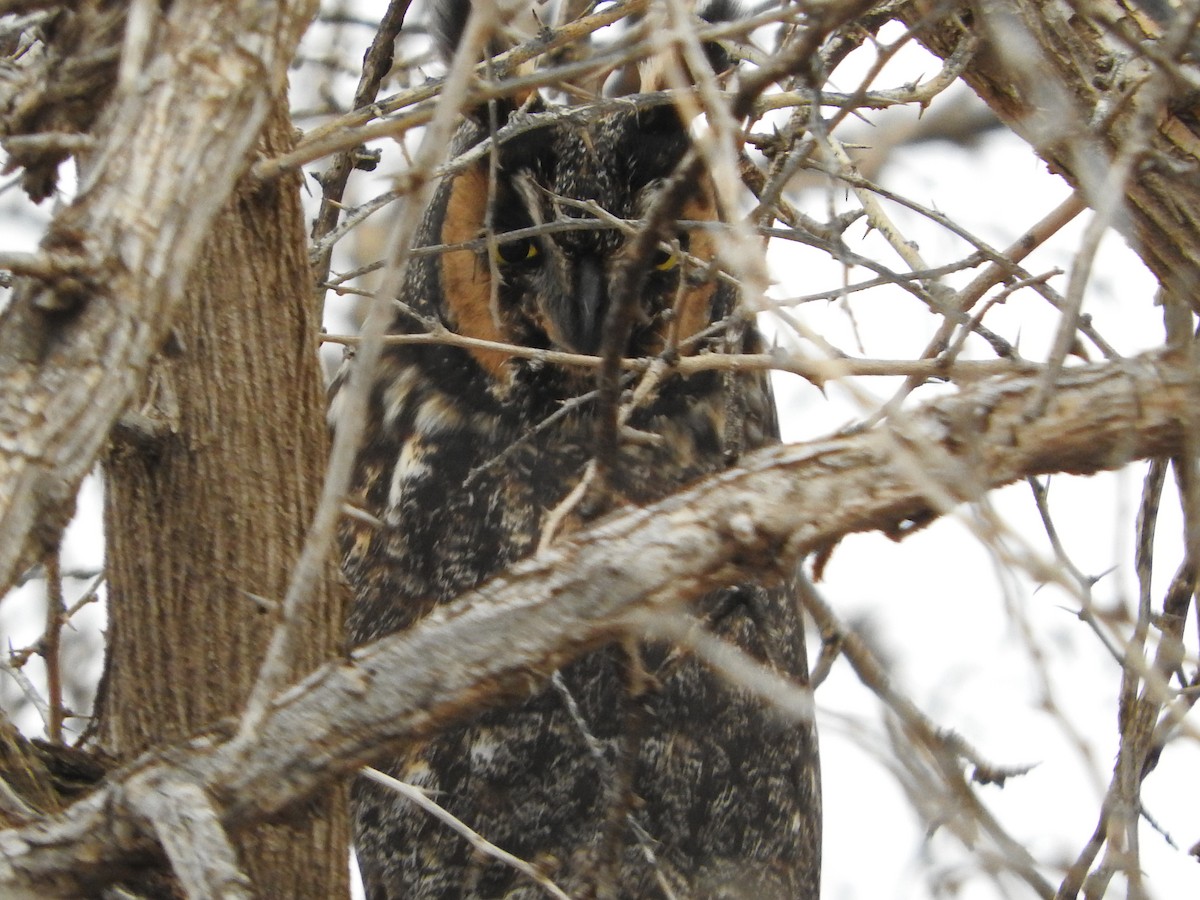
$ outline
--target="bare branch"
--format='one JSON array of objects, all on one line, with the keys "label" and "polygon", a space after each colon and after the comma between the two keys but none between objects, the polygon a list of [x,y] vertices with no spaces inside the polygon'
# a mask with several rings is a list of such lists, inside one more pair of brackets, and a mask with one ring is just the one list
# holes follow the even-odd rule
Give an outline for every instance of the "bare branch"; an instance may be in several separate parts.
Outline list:
[{"label": "bare branch", "polygon": [[[396,219],[390,243],[395,252],[388,265],[378,299],[374,303],[364,328],[355,368],[340,400],[347,409],[332,444],[328,469],[319,505],[292,574],[283,604],[283,619],[275,631],[246,706],[237,741],[251,741],[270,699],[283,685],[291,668],[294,643],[303,626],[302,613],[318,574],[331,554],[334,534],[366,421],[365,410],[369,388],[382,347],[383,334],[391,316],[388,298],[399,294],[419,216],[402,214]],[[422,139],[416,170],[429,172],[441,158],[455,129],[472,63],[495,29],[494,11],[489,7],[486,12],[472,12],[434,119]],[[415,209],[422,209],[432,196],[435,182],[425,179],[423,189],[410,198]]]},{"label": "bare branch", "polygon": [[[849,532],[880,528],[898,537],[940,511],[910,475],[899,444],[919,444],[929,475],[960,500],[1031,474],[1057,470],[1085,473],[1119,466],[1135,458],[1174,453],[1182,439],[1182,411],[1195,401],[1192,373],[1166,355],[1066,369],[1044,418],[1027,423],[1022,416],[1040,380],[1035,376],[993,379],[920,409],[905,436],[880,429],[807,444],[772,448],[745,457],[744,464],[651,506],[620,512],[530,558],[406,632],[364,647],[350,660],[326,666],[271,702],[253,736],[222,746],[215,738],[198,739],[170,755],[172,763],[211,797],[223,826],[232,830],[277,814],[328,781],[386,753],[395,742],[424,738],[483,710],[527,695],[567,661],[618,636],[625,617],[651,604],[674,605],[747,577],[786,576],[797,556],[832,544]],[[155,842],[129,808],[128,794],[143,780],[160,778],[161,758],[151,754],[61,816],[33,826],[0,832],[0,889],[15,894],[37,888],[45,896],[72,895],[85,885],[108,879],[123,860],[152,851]]]},{"label": "bare branch", "polygon": [[376,769],[367,767],[362,772],[369,779],[401,795],[461,835],[480,853],[494,858],[515,869],[542,887],[551,896],[564,900],[570,899],[555,883],[533,865],[490,842],[448,811],[436,803],[421,789],[392,777]]},{"label": "bare branch", "polygon": [[129,803],[151,822],[155,833],[190,900],[252,900],[250,881],[238,866],[235,850],[229,841],[210,801],[201,788],[169,769],[162,769],[158,779],[143,779],[129,790]]}]

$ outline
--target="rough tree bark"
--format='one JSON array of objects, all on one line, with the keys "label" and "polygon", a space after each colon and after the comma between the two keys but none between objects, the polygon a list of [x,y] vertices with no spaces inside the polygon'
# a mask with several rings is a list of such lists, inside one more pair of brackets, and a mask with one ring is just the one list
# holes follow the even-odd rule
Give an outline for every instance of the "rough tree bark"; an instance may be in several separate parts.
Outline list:
[{"label": "rough tree bark", "polygon": [[[152,374],[146,411],[119,422],[105,467],[109,620],[106,691],[99,708],[100,746],[119,761],[203,731],[239,710],[256,678],[306,528],[313,518],[327,454],[323,379],[315,349],[319,326],[312,290],[298,175],[262,185],[243,179],[231,204],[216,219],[190,280],[169,345]],[[313,805],[296,810],[284,823],[255,829],[240,836],[242,861],[253,882],[280,896],[321,900],[346,894],[348,837],[340,789],[335,785]],[[336,562],[331,559],[319,584],[313,585],[291,674],[299,678],[338,652],[343,614]],[[284,97],[280,97],[260,141],[262,154],[285,153],[294,139]]]},{"label": "rough tree bark", "polygon": [[[315,505],[327,450],[322,379],[314,350],[319,326],[312,296],[298,174],[263,185],[246,175],[231,202],[225,200],[255,154],[276,156],[292,146],[284,74],[315,8],[313,1],[224,4],[177,2],[161,17],[125,19],[127,4],[91,0],[52,19],[46,63],[6,94],[9,131],[90,130],[77,200],[59,213],[29,271],[52,259],[42,278],[27,282],[5,313],[0,341],[3,373],[0,515],[8,528],[0,565],[6,582],[41,548],[53,546],[77,485],[113,428],[106,475],[110,619],[106,687],[98,718],[99,745],[119,762],[205,729],[237,712],[255,677],[276,619],[269,604],[280,599]],[[240,835],[241,862],[253,881],[285,896],[327,898],[347,893],[346,832],[339,788],[331,790],[281,823]],[[333,562],[312,590],[292,675],[299,676],[337,652],[342,615]],[[49,190],[61,153],[28,157],[36,197]],[[168,895],[173,888],[136,878],[140,891]],[[150,359],[166,344],[147,384]],[[127,409],[140,392],[142,408]],[[259,138],[270,108],[274,118]]]},{"label": "rough tree bark", "polygon": [[[154,823],[146,819],[146,797],[173,783],[199,788],[222,827],[231,833],[285,814],[332,781],[387,753],[397,741],[421,739],[520,693],[564,663],[620,633],[640,610],[675,610],[720,584],[789,569],[789,559],[824,548],[848,533],[881,528],[899,537],[955,503],[1025,476],[1054,470],[1087,473],[1121,466],[1134,459],[1180,452],[1196,394],[1194,370],[1186,358],[1150,356],[1070,370],[1045,414],[1030,425],[1026,416],[1042,375],[990,379],[960,395],[936,401],[913,415],[902,435],[881,430],[750,453],[741,465],[649,507],[619,512],[511,569],[413,630],[362,647],[352,660],[328,664],[274,700],[252,743],[239,746],[214,733],[173,749],[150,751],[61,815],[0,831],[0,894],[16,897],[69,897],[110,880],[155,850]],[[804,714],[808,695],[790,696],[769,676],[764,687],[793,713]]]},{"label": "rough tree bark", "polygon": [[94,129],[94,149],[81,160],[80,194],[58,214],[40,245],[45,254],[32,257],[18,273],[36,275],[21,286],[0,320],[0,517],[0,584],[6,589],[53,545],[71,513],[80,481],[94,464],[114,423],[143,383],[150,358],[162,347],[171,326],[189,273],[211,224],[245,166],[272,99],[284,88],[288,63],[316,7],[315,0],[213,4],[197,0],[175,2],[142,43],[128,42],[145,54],[128,62],[132,73],[107,102]]}]

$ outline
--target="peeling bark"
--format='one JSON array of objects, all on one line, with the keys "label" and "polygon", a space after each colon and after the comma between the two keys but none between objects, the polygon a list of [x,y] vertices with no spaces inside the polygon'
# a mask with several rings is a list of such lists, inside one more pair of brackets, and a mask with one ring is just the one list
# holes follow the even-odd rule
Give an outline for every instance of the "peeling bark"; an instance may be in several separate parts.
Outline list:
[{"label": "peeling bark", "polygon": [[[232,203],[218,216],[187,287],[170,348],[156,362],[138,421],[120,420],[104,470],[109,619],[105,688],[97,709],[99,742],[106,755],[121,761],[203,731],[242,709],[261,665],[305,532],[315,513],[328,452],[323,379],[315,349],[320,326],[311,293],[299,175],[291,175],[266,186],[242,182]],[[334,784],[314,805],[293,811],[287,820],[239,834],[239,851],[254,884],[269,885],[280,896],[318,900],[347,895],[346,849],[349,839],[341,789]],[[289,677],[297,679],[340,652],[344,611],[337,563],[331,559],[311,588]],[[286,109],[280,102],[265,129],[260,149],[268,154],[286,151],[294,140]]]}]

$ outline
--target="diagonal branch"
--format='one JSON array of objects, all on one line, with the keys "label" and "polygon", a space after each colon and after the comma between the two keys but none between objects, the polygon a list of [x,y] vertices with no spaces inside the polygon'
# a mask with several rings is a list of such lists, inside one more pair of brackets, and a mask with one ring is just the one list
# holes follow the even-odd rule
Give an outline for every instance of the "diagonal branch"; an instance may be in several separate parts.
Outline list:
[{"label": "diagonal branch", "polygon": [[[616,637],[630,613],[685,603],[725,584],[789,572],[797,557],[834,543],[848,533],[878,529],[897,536],[959,502],[1029,475],[1053,472],[1089,473],[1119,467],[1131,460],[1179,452],[1188,408],[1196,403],[1195,375],[1181,360],[1162,353],[1067,370],[1043,417],[1028,422],[1024,415],[1041,375],[996,377],[914,411],[904,435],[884,428],[749,454],[741,465],[648,507],[622,511],[532,557],[430,617],[419,628],[366,645],[349,660],[325,666],[272,701],[252,742],[224,745],[213,735],[161,754],[149,754],[56,818],[0,833],[0,895],[68,896],[110,879],[130,859],[156,853],[154,838],[130,797],[163,779],[166,768],[205,791],[225,828],[234,829],[272,817],[315,792],[321,785],[386,753],[397,743],[425,738],[490,707],[525,696],[569,660]],[[923,461],[923,473],[913,472],[912,454]]]},{"label": "diagonal branch", "polygon": [[541,886],[547,894],[561,900],[571,900],[552,880],[532,864],[504,850],[486,839],[433,800],[421,789],[377,770],[369,767],[363,770],[364,776],[407,799],[467,840],[478,854],[491,857],[512,868],[531,881]]},{"label": "diagonal branch", "polygon": [[[1084,4],[1061,0],[1021,0],[1011,3],[974,4],[974,21],[958,14],[958,5],[932,0],[910,0],[899,8],[900,19],[915,28],[918,39],[937,56],[948,59],[968,30],[984,38],[981,50],[966,68],[963,78],[1003,122],[1028,141],[1053,169],[1081,191],[1089,205],[1102,210],[1113,199],[1104,179],[1128,147],[1136,147],[1139,162],[1123,181],[1118,216],[1111,219],[1167,290],[1195,308],[1200,270],[1200,187],[1193,175],[1200,148],[1200,130],[1189,104],[1188,68],[1173,58],[1190,28],[1187,5],[1098,0]],[[1139,92],[1170,86],[1166,104],[1146,129],[1145,110],[1159,104],[1139,101]]]}]

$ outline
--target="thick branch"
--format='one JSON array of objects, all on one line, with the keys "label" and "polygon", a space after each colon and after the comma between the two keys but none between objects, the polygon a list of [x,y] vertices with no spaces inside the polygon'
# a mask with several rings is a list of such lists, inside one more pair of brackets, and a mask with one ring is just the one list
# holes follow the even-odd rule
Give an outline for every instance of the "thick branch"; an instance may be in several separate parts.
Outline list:
[{"label": "thick branch", "polygon": [[[1194,174],[1200,155],[1200,131],[1184,66],[1176,61],[1183,46],[1174,32],[1189,25],[1174,5],[1105,0],[1081,4],[1064,0],[1022,0],[1010,3],[975,0],[970,18],[935,0],[914,0],[902,7],[901,18],[918,28],[917,37],[936,55],[948,59],[969,29],[986,41],[962,76],[1003,122],[1028,141],[1054,170],[1080,188],[1089,205],[1101,211],[1113,201],[1105,181],[1124,161],[1130,165],[1122,186],[1123,202],[1111,223],[1119,228],[1164,287],[1196,308],[1197,286],[1200,281],[1200,184]],[[1156,23],[1146,12],[1160,7],[1166,18]],[[1146,93],[1157,78],[1170,90]]]},{"label": "thick branch", "polygon": [[171,752],[169,763],[151,754],[61,816],[37,825],[0,832],[0,893],[39,890],[42,896],[60,896],[107,879],[123,860],[155,852],[154,842],[127,798],[144,780],[161,778],[163,766],[175,767],[212,797],[223,825],[234,829],[262,820],[311,795],[320,785],[386,752],[397,742],[426,737],[482,710],[529,692],[566,661],[612,638],[622,617],[638,610],[689,601],[723,584],[788,570],[797,556],[831,544],[851,532],[880,529],[896,535],[944,510],[946,501],[966,501],[1027,475],[1052,472],[1090,473],[1118,467],[1133,459],[1175,453],[1181,446],[1187,409],[1197,402],[1194,374],[1165,354],[1066,370],[1044,415],[1027,422],[1026,413],[1040,376],[997,377],[913,413],[903,434],[884,429],[762,451],[745,458],[744,464],[651,506],[621,512],[517,565],[413,630],[366,646],[351,661],[325,666],[272,702],[254,742],[237,747],[205,738]]},{"label": "thick branch", "polygon": [[213,4],[194,0],[174,3],[159,30],[156,50],[110,105],[97,127],[98,149],[86,162],[77,199],[58,215],[41,245],[44,253],[80,256],[92,266],[89,273],[26,284],[0,321],[0,589],[6,589],[46,543],[52,542],[69,516],[79,481],[92,466],[111,428],[144,376],[148,362],[164,341],[203,238],[245,166],[269,106],[269,98],[283,89],[287,64],[316,4],[313,0]]},{"label": "thick branch", "polygon": [[127,794],[151,824],[189,898],[220,898],[224,900],[251,900],[250,881],[238,868],[237,857],[205,793],[192,783],[170,778],[169,771],[162,780],[156,783],[147,778],[138,784],[141,790]]}]

